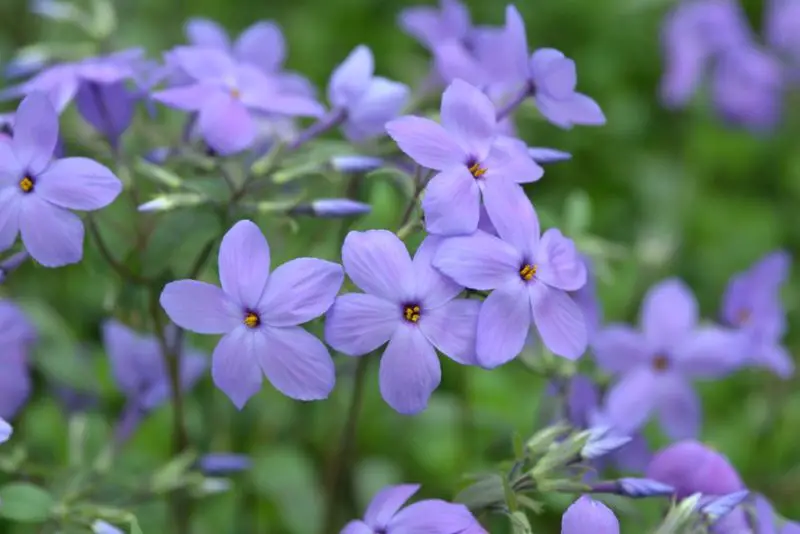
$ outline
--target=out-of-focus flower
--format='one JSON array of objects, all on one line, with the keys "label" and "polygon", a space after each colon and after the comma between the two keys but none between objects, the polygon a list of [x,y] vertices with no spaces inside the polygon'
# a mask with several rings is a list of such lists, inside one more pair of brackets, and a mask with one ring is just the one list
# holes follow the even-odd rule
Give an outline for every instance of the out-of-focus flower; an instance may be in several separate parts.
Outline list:
[{"label": "out-of-focus flower", "polygon": [[562,518],[561,534],[619,534],[619,523],[612,510],[602,503],[584,495],[574,502],[565,512]]},{"label": "out-of-focus flower", "polygon": [[800,61],[800,0],[768,0],[764,20],[764,31],[766,43],[780,53],[785,54],[790,61]]},{"label": "out-of-focus flower", "polygon": [[240,454],[222,453],[210,453],[200,458],[198,463],[200,468],[205,474],[214,476],[225,475],[248,470],[252,467],[252,461],[248,456]]},{"label": "out-of-focus flower", "polygon": [[8,249],[16,241],[17,235],[21,234],[23,243],[34,260],[46,267],[56,267],[79,262],[83,255],[84,228],[80,218],[69,210],[91,211],[100,209],[112,203],[122,190],[122,183],[108,168],[90,159],[79,157],[52,160],[58,137],[58,117],[47,97],[38,93],[25,98],[16,111],[13,139],[8,143],[0,143],[0,241],[0,250]]},{"label": "out-of-focus flower", "polygon": [[407,102],[409,94],[409,88],[404,84],[374,75],[374,59],[372,53],[368,47],[361,45],[353,50],[343,63],[334,70],[328,86],[328,99],[335,109],[344,113],[344,132],[347,138],[353,141],[359,141],[385,133],[385,124],[398,115]]},{"label": "out-of-focus flower", "polygon": [[581,288],[586,282],[586,269],[571,239],[566,238],[558,229],[548,229],[542,235],[535,209],[525,195],[485,195],[486,208],[499,237],[480,231],[468,236],[447,238],[442,244],[434,260],[434,266],[464,287],[480,290],[493,290],[481,306],[476,343],[478,363],[489,369],[514,359],[522,350],[532,323],[546,347],[559,356],[575,359],[583,354],[587,345],[586,321],[583,313],[568,292]]},{"label": "out-of-focus flower", "polygon": [[89,82],[81,84],[76,95],[76,107],[83,118],[93,127],[107,138],[113,147],[118,147],[120,137],[130,125],[134,115],[136,99],[135,93],[127,87],[126,82],[121,81],[107,84],[100,84]]},{"label": "out-of-focus flower", "polygon": [[[441,125],[429,119],[413,116],[405,116],[387,123],[386,128],[401,150],[422,166],[439,171],[427,185],[422,203],[427,232],[439,235],[459,235],[470,234],[476,230],[480,215],[481,196],[487,206],[491,203],[513,203],[515,197],[520,197],[521,201],[528,202],[522,190],[517,184],[537,181],[543,174],[543,170],[527,153],[527,147],[519,140],[496,135],[495,109],[489,98],[478,89],[463,81],[457,79],[443,93],[441,105]],[[490,218],[495,218],[489,209]]]},{"label": "out-of-focus flower", "polygon": [[735,331],[717,326],[698,326],[698,305],[689,288],[681,280],[669,279],[651,287],[644,299],[641,312],[641,332],[636,331],[625,325],[611,325],[599,331],[593,341],[593,350],[599,364],[604,370],[620,376],[606,397],[604,411],[614,426],[625,432],[631,432],[640,428],[654,411],[658,413],[661,424],[667,434],[674,439],[694,437],[700,428],[700,401],[691,385],[690,379],[718,377],[730,372],[741,364],[743,357],[742,336]]},{"label": "out-of-focus flower", "polygon": [[0,443],[3,443],[9,440],[13,432],[13,429],[11,425],[0,416]]},{"label": "out-of-focus flower", "polygon": [[235,224],[223,238],[219,254],[220,287],[194,280],[181,280],[167,284],[161,295],[160,302],[170,318],[180,327],[201,334],[224,334],[212,355],[212,379],[240,410],[261,387],[263,374],[283,394],[299,400],[316,400],[326,398],[333,388],[335,380],[334,365],[327,348],[314,336],[299,326],[325,313],[331,306],[343,282],[342,268],[337,264],[313,258],[299,258],[283,264],[270,273],[270,248],[259,228],[252,221],[244,220]]},{"label": "out-of-focus flower", "polygon": [[0,347],[4,347],[0,354],[0,408],[0,417],[11,419],[28,399],[31,388],[30,374],[28,366],[28,351],[35,339],[35,331],[33,326],[18,306],[8,299],[0,299]]},{"label": "out-of-focus flower", "polygon": [[792,521],[787,521],[780,525],[774,509],[769,501],[762,495],[756,495],[755,499],[756,531],[757,534],[800,534],[800,523]]},{"label": "out-of-focus flower", "polygon": [[317,199],[311,202],[311,209],[314,215],[325,218],[330,217],[334,218],[363,215],[371,212],[371,205],[349,199]]},{"label": "out-of-focus flower", "polygon": [[383,160],[377,157],[354,155],[344,155],[331,158],[330,163],[335,171],[345,173],[366,173],[379,168],[384,164]]},{"label": "out-of-focus flower", "polygon": [[424,6],[417,6],[403,10],[400,15],[400,26],[404,31],[415,38],[424,46],[432,51],[438,44],[452,41],[463,42],[468,38],[472,29],[469,12],[464,4],[456,0],[441,0],[439,8]]},{"label": "out-of-focus flower", "polygon": [[479,301],[455,297],[465,288],[444,276],[433,268],[432,260],[442,239],[432,236],[425,239],[412,259],[402,241],[393,233],[383,230],[372,230],[364,232],[349,232],[342,249],[342,260],[348,276],[365,293],[350,293],[338,297],[328,313],[325,326],[325,341],[336,350],[350,356],[363,356],[389,342],[381,358],[379,378],[381,394],[388,404],[400,413],[411,414],[424,410],[431,394],[441,382],[441,369],[436,349],[460,364],[473,364],[476,321],[480,305]]},{"label": "out-of-focus flower", "polygon": [[682,499],[696,493],[711,496],[722,496],[745,489],[743,482],[734,468],[725,456],[694,440],[685,440],[670,445],[658,451],[654,456],[646,470],[647,477],[667,484],[675,488],[677,498]]}]

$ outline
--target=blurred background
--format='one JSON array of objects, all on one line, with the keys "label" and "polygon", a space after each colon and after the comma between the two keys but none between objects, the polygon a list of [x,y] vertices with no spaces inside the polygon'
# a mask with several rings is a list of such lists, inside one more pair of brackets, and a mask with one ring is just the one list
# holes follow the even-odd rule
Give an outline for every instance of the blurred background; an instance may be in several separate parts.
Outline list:
[{"label": "blurred background", "polygon": [[[564,218],[606,259],[599,262],[599,292],[606,320],[636,321],[641,296],[650,284],[668,276],[681,276],[697,294],[705,318],[716,319],[727,280],[772,249],[784,248],[795,254],[800,248],[800,97],[790,93],[781,125],[773,132],[759,135],[728,125],[714,113],[704,90],[682,111],[668,111],[659,104],[658,85],[663,67],[658,33],[665,14],[676,3],[666,0],[535,0],[516,4],[526,21],[530,47],[555,46],[577,61],[580,91],[595,97],[609,119],[605,127],[562,131],[523,112],[518,121],[520,135],[529,145],[552,147],[572,153],[573,160],[548,167],[544,179],[528,189],[538,209]],[[379,398],[376,365],[371,367],[358,437],[358,459],[343,491],[351,508],[341,510],[342,520],[359,515],[375,491],[388,483],[421,482],[421,496],[451,498],[464,484],[463,474],[486,470],[510,456],[513,432],[526,436],[545,421],[540,416],[545,382],[515,362],[493,371],[463,369],[444,361],[443,382],[425,413],[412,418],[397,415]],[[335,448],[350,394],[352,367],[342,362],[335,394],[325,403],[291,402],[267,386],[239,413],[206,376],[187,398],[187,418],[193,443],[200,452],[239,452],[252,457],[252,469],[234,477],[232,490],[206,498],[193,511],[193,533],[317,533],[322,516],[322,482],[325,461]],[[89,248],[84,263],[52,271],[28,265],[15,274],[12,284],[0,286],[0,295],[24,301],[42,336],[35,352],[35,394],[16,422],[19,438],[38,462],[68,465],[68,415],[58,384],[89,393],[87,448],[99,452],[124,404],[111,379],[99,339],[99,324],[111,314],[135,325],[137,315],[117,306],[127,290]],[[415,86],[426,76],[429,54],[396,26],[398,12],[417,3],[404,0],[180,0],[118,0],[119,30],[113,35],[114,47],[144,46],[152,58],[184,40],[183,24],[191,15],[215,19],[234,35],[258,19],[273,19],[283,28],[288,44],[288,66],[324,88],[331,70],[359,43],[374,50],[377,73]],[[800,424],[800,377],[783,381],[764,371],[750,369],[718,382],[701,384],[704,419],[702,439],[731,459],[751,489],[766,494],[784,516],[800,518],[800,452],[795,425]],[[0,1],[0,64],[17,49],[37,42],[73,39],[71,33],[30,13],[25,0]],[[119,470],[146,472],[160,467],[171,457],[171,412],[167,405],[149,416],[123,450]],[[338,259],[336,237],[327,224],[311,222],[290,238],[282,228],[266,226],[275,264],[303,254]],[[357,221],[356,227],[394,227],[405,202],[390,185],[362,183],[362,197],[373,204],[374,213]],[[186,251],[197,250],[204,239],[182,239],[202,222],[174,227],[176,241],[153,253],[153,261],[180,261]],[[145,534],[168,532],[165,500],[135,508]],[[783,294],[789,310],[788,349],[795,354],[800,348],[800,326],[792,308],[800,295],[800,277],[793,275]],[[505,1],[468,0],[474,23],[502,25]],[[532,518],[535,532],[556,532],[563,500],[550,515]],[[762,1],[744,0],[753,28],[761,28]],[[40,532],[37,528],[6,524],[0,518],[0,533]],[[210,352],[216,339],[190,338],[194,346]],[[665,443],[657,428],[647,429],[652,447]],[[70,142],[69,112],[62,123],[68,147]],[[204,276],[214,279],[215,265]],[[636,509],[655,512],[651,504]],[[627,520],[641,525],[636,514]]]}]

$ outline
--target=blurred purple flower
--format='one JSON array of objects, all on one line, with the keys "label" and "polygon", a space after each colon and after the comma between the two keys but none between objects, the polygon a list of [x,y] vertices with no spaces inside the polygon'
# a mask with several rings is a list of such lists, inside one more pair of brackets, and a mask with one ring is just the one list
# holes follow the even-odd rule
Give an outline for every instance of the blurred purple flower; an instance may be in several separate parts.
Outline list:
[{"label": "blurred purple flower", "polygon": [[608,326],[598,332],[593,341],[593,350],[599,364],[604,370],[620,376],[606,397],[604,411],[614,426],[625,432],[636,431],[647,421],[653,411],[657,411],[662,426],[667,435],[673,439],[682,439],[697,436],[700,423],[700,400],[691,385],[691,379],[719,377],[730,372],[740,364],[744,356],[741,344],[742,336],[731,330],[717,326],[698,326],[698,305],[690,289],[679,279],[669,279],[652,287],[645,296],[641,311],[641,333],[626,325],[617,324]]},{"label": "blurred purple flower", "polygon": [[662,46],[666,64],[660,90],[662,99],[667,106],[674,107],[682,106],[691,98],[700,82],[709,63],[721,53],[751,41],[752,37],[748,24],[739,4],[736,0],[686,0],[681,3],[667,16],[662,29]]},{"label": "blurred purple flower", "polygon": [[800,523],[789,521],[783,523],[782,527],[779,528],[776,514],[770,502],[762,495],[756,495],[755,499],[756,529],[756,534],[800,534]]},{"label": "blurred purple flower", "polygon": [[747,363],[768,368],[782,378],[789,378],[794,372],[794,363],[791,356],[780,341],[786,331],[786,318],[780,295],[780,286],[786,282],[791,261],[789,254],[785,251],[776,251],[766,255],[747,270],[732,277],[726,289],[723,299],[721,318],[724,323],[734,328],[739,328],[748,336]]},{"label": "blurred purple flower", "polygon": [[371,205],[349,199],[317,199],[311,202],[311,209],[314,215],[325,218],[330,217],[334,218],[363,215],[371,212]]},{"label": "blurred purple flower", "polygon": [[407,33],[416,39],[425,47],[432,51],[439,43],[453,41],[462,42],[468,38],[472,28],[469,13],[465,5],[457,0],[440,0],[439,8],[424,6],[418,6],[405,9],[400,13],[399,22],[401,28]]},{"label": "blurred purple flower", "polygon": [[513,359],[521,352],[532,324],[536,326],[539,335],[547,349],[560,356],[575,360],[583,354],[587,345],[586,322],[582,311],[568,293],[582,287],[586,282],[586,270],[572,240],[564,237],[558,229],[548,229],[541,237],[538,218],[529,200],[523,195],[492,195],[485,198],[487,211],[500,237],[479,231],[469,236],[448,238],[442,243],[434,261],[435,267],[463,286],[479,290],[493,290],[480,308],[476,346],[478,363],[487,368],[499,366]]},{"label": "blurred purple flower", "polygon": [[118,147],[120,137],[131,124],[134,114],[136,99],[135,93],[129,89],[124,81],[105,84],[100,84],[89,82],[81,84],[76,97],[76,107],[83,118],[100,133],[106,137],[114,148]]},{"label": "blurred purple flower", "polygon": [[96,520],[92,525],[92,530],[93,534],[124,534],[124,531],[105,521],[101,520]]},{"label": "blurred purple flower", "polygon": [[675,488],[677,498],[682,499],[696,493],[711,496],[720,496],[746,489],[738,474],[725,456],[694,440],[685,440],[670,445],[658,451],[646,469],[646,477],[665,483]]},{"label": "blurred purple flower", "polygon": [[442,239],[430,235],[423,241],[412,260],[403,242],[394,234],[385,230],[371,230],[364,232],[349,232],[342,247],[342,258],[348,277],[365,293],[350,293],[338,297],[328,313],[325,326],[325,340],[334,349],[349,356],[362,356],[388,343],[381,359],[379,378],[381,394],[391,407],[402,414],[413,414],[424,410],[431,394],[440,384],[441,370],[436,349],[460,364],[473,364],[476,321],[480,304],[477,300],[457,298],[463,287],[446,278],[432,267],[432,260]]},{"label": "blurred purple flower", "polygon": [[0,416],[0,443],[3,443],[9,440],[13,432],[13,429],[11,425]]},{"label": "blurred purple flower", "polygon": [[326,398],[332,390],[335,380],[334,366],[327,348],[315,337],[299,326],[325,313],[332,304],[343,282],[342,268],[337,264],[313,258],[299,258],[281,265],[270,274],[270,248],[259,228],[252,221],[244,220],[235,224],[224,236],[219,253],[219,274],[222,288],[196,280],[181,280],[167,284],[161,295],[160,303],[174,323],[185,329],[202,334],[224,334],[212,355],[212,379],[240,410],[261,387],[263,374],[283,394],[298,400],[316,400]]},{"label": "blurred purple flower", "polygon": [[410,484],[388,486],[377,493],[368,507],[362,520],[353,520],[344,527],[340,534],[397,534],[406,533],[453,534],[487,534],[465,505],[455,504],[436,499],[418,501],[403,508],[404,504],[419,490],[420,485]]},{"label": "blurred purple flower", "polygon": [[9,80],[30,76],[37,72],[41,71],[48,63],[50,57],[40,49],[24,49],[17,54],[13,59],[4,65],[3,70],[3,76]]},{"label": "blurred purple flower", "polygon": [[34,260],[46,267],[56,267],[79,262],[83,255],[84,228],[80,218],[67,210],[93,211],[111,204],[122,190],[122,184],[108,168],[90,159],[81,157],[52,160],[59,133],[58,117],[47,97],[41,94],[34,94],[24,99],[17,110],[14,127],[14,135],[10,143],[0,143],[0,250],[8,249],[16,241],[17,235],[21,233],[23,243]]},{"label": "blurred purple flower", "polygon": [[346,59],[332,73],[328,88],[328,99],[335,109],[344,113],[344,132],[346,137],[353,141],[360,141],[385,133],[385,124],[397,116],[407,103],[409,95],[409,88],[404,84],[374,75],[374,60],[372,52],[368,47],[361,45],[354,49]]},{"label": "blurred purple flower", "polygon": [[441,104],[441,125],[429,119],[413,116],[405,116],[387,123],[386,128],[401,150],[422,166],[439,171],[428,183],[422,202],[427,232],[444,236],[470,234],[476,230],[480,215],[481,196],[488,203],[513,203],[516,196],[527,202],[522,189],[516,184],[537,181],[543,174],[543,170],[527,153],[527,147],[519,140],[497,135],[495,109],[488,97],[476,88],[461,80],[456,80],[444,91]]},{"label": "blurred purple flower", "polygon": [[268,113],[291,116],[321,116],[324,110],[318,103],[309,97],[283,91],[274,80],[250,64],[238,63],[225,53],[216,49],[196,47],[179,47],[168,53],[170,61],[180,66],[194,81],[188,84],[160,91],[153,95],[154,99],[170,107],[198,113],[198,126],[206,142],[219,154],[227,155],[250,148],[256,140],[257,128],[253,115]]},{"label": "blurred purple flower", "polygon": [[3,349],[0,353],[0,417],[9,419],[13,417],[28,399],[31,388],[31,383],[27,360],[28,350],[35,340],[35,331],[33,326],[20,308],[10,300],[0,298],[0,345]]},{"label": "blurred purple flower", "polygon": [[800,0],[768,0],[765,15],[764,31],[766,43],[779,53],[783,53],[791,60],[800,61]]},{"label": "blurred purple flower", "polygon": [[584,495],[575,501],[563,514],[562,521],[561,534],[619,534],[619,523],[612,510],[602,503]]},{"label": "blurred purple flower", "polygon": [[252,461],[247,455],[227,453],[209,453],[200,458],[198,463],[201,471],[206,474],[214,476],[225,475],[248,470],[252,467]]},{"label": "blurred purple flower", "polygon": [[344,155],[340,156],[334,156],[330,161],[331,165],[336,172],[347,173],[366,173],[378,169],[384,164],[384,160],[378,157],[354,155]]}]

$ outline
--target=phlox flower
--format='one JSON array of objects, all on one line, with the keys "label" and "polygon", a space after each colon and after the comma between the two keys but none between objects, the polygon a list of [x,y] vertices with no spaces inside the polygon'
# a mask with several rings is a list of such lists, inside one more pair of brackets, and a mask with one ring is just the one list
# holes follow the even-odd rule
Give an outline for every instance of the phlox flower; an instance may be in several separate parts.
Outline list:
[{"label": "phlox flower", "polygon": [[337,351],[350,356],[362,356],[388,343],[381,359],[379,375],[381,394],[388,404],[400,413],[411,414],[422,411],[441,380],[441,368],[435,349],[461,364],[474,363],[475,326],[480,304],[477,300],[455,298],[465,288],[446,278],[432,267],[431,261],[441,240],[432,236],[425,239],[412,259],[402,241],[394,234],[385,230],[372,230],[364,232],[350,232],[343,243],[342,259],[347,276],[365,293],[350,293],[338,297],[328,313],[325,328],[325,341]]},{"label": "phlox flower", "polygon": [[618,521],[613,511],[604,504],[584,495],[574,502],[565,512],[562,517],[561,534],[619,534],[620,530]]},{"label": "phlox flower", "polygon": [[334,386],[335,379],[334,366],[327,348],[315,337],[300,326],[325,313],[332,304],[343,282],[342,268],[337,264],[313,258],[299,258],[283,264],[270,273],[270,248],[263,234],[253,222],[244,219],[235,224],[223,238],[219,253],[219,275],[222,288],[201,281],[181,280],[166,284],[159,301],[169,317],[180,327],[200,334],[225,334],[212,354],[212,379],[240,410],[261,387],[263,374],[283,394],[299,400],[314,400],[326,398]]},{"label": "phlox flower", "polygon": [[755,497],[756,534],[800,534],[800,523],[793,521],[789,521],[781,522],[771,504],[762,494]]},{"label": "phlox flower", "polygon": [[0,299],[0,346],[2,350],[0,354],[0,417],[11,418],[15,415],[28,399],[31,389],[31,382],[27,359],[28,351],[35,338],[35,331],[33,326],[20,308],[14,303],[7,299]]}]

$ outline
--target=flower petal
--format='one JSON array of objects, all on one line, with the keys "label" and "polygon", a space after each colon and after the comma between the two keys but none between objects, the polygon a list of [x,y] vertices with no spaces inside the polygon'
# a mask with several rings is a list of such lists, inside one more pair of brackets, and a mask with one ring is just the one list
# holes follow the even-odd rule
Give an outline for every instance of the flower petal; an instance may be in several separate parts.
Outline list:
[{"label": "flower petal", "polygon": [[420,488],[420,484],[402,484],[387,487],[379,491],[373,498],[364,514],[364,521],[371,527],[370,534],[374,530],[386,529],[392,518],[400,509]]},{"label": "flower petal", "polygon": [[18,187],[18,183],[25,170],[21,164],[17,160],[13,150],[13,146],[9,138],[0,138],[0,188],[8,186]]},{"label": "flower petal", "polygon": [[419,164],[430,169],[441,171],[457,165],[464,165],[467,160],[467,156],[447,131],[439,124],[429,119],[413,116],[405,116],[386,123],[386,132],[397,144],[402,151]]},{"label": "flower petal", "polygon": [[598,331],[592,342],[592,350],[599,365],[606,372],[616,374],[628,372],[635,366],[649,362],[650,352],[646,341],[640,333],[634,330],[627,325],[617,324],[612,324]]},{"label": "flower petal", "polygon": [[256,310],[264,292],[270,275],[270,249],[267,241],[260,229],[251,220],[240,220],[225,235],[220,246],[218,258],[220,282],[225,293],[243,307],[252,311]]},{"label": "flower petal", "polygon": [[487,172],[485,176],[488,183],[496,178],[500,178],[520,184],[534,182],[540,179],[544,174],[544,170],[532,157],[526,144],[518,139],[506,136],[502,136],[495,139],[486,164]]},{"label": "flower petal", "polygon": [[531,309],[525,285],[518,278],[494,290],[484,301],[479,313],[477,327],[476,348],[477,360],[480,366],[490,369],[509,362],[521,353],[531,326]]},{"label": "flower petal", "polygon": [[469,236],[446,238],[439,246],[434,258],[433,265],[448,277],[465,287],[480,290],[490,290],[519,279],[519,272],[521,257],[511,246],[498,238],[482,231],[477,231]]},{"label": "flower petal", "polygon": [[199,112],[198,125],[205,141],[216,151],[222,155],[230,155],[244,150],[250,147],[256,139],[256,126],[249,112],[241,102],[230,95],[218,92],[208,97]]},{"label": "flower petal", "polygon": [[22,203],[20,192],[15,187],[5,187],[0,190],[0,251],[4,251],[8,249],[15,243],[20,227],[19,219]]},{"label": "flower petal", "polygon": [[366,231],[350,231],[345,239],[342,249],[342,260],[346,273],[357,286],[367,293],[398,303],[409,297],[413,288],[411,284],[412,262],[405,245],[394,233],[384,230],[370,230]]},{"label": "flower petal", "polygon": [[279,327],[300,325],[322,315],[332,306],[344,280],[344,273],[340,264],[313,258],[298,258],[279,266],[271,275],[259,304],[262,319],[266,324]]},{"label": "flower petal", "polygon": [[478,184],[469,171],[465,166],[456,166],[437,174],[427,185],[422,201],[422,206],[425,216],[425,225],[428,232],[435,235],[468,235],[476,230],[480,214],[480,192]]},{"label": "flower petal", "polygon": [[259,364],[269,380],[276,389],[290,398],[307,401],[327,398],[335,385],[335,368],[328,350],[322,342],[302,328],[294,326],[285,328],[266,327],[263,329],[266,340],[266,349],[257,354]]},{"label": "flower petal", "polygon": [[794,375],[795,369],[795,364],[791,355],[786,348],[778,344],[770,344],[760,349],[755,359],[755,364],[769,369],[779,377],[783,379],[787,379]]},{"label": "flower petal", "polygon": [[552,287],[567,291],[576,291],[585,285],[587,280],[586,266],[579,255],[572,239],[564,237],[560,230],[552,228],[545,231],[539,244],[535,260],[539,267],[536,275],[537,279]]},{"label": "flower petal", "polygon": [[670,373],[663,376],[660,381],[658,393],[657,408],[659,419],[666,435],[673,441],[694,438],[699,434],[701,414],[700,400],[688,381],[676,373]]},{"label": "flower petal", "polygon": [[211,373],[214,384],[227,395],[238,409],[242,409],[249,399],[261,389],[263,379],[262,372],[259,367],[258,356],[271,350],[263,332],[258,329],[250,329],[242,325],[237,327],[221,338],[213,353]]},{"label": "flower petal", "polygon": [[328,88],[328,100],[336,107],[344,108],[354,104],[366,91],[374,72],[374,59],[371,51],[366,45],[358,45],[332,73]]},{"label": "flower petal", "polygon": [[170,52],[170,56],[186,74],[197,80],[223,80],[232,75],[235,69],[235,63],[226,51],[204,46],[178,46]]},{"label": "flower petal", "polygon": [[0,389],[3,393],[0,397],[0,417],[11,418],[17,414],[29,398],[32,388],[30,374],[25,362],[27,350],[22,346],[9,348],[6,344],[3,354],[0,358],[0,364],[3,368],[3,373],[0,373]]},{"label": "flower petal", "polygon": [[601,108],[597,102],[589,96],[579,93],[575,93],[569,100],[567,106],[571,122],[578,125],[595,126],[601,126],[606,124],[606,118]]},{"label": "flower petal", "polygon": [[489,98],[476,87],[460,79],[456,79],[447,88],[442,95],[441,110],[441,121],[443,126],[469,156],[481,161],[487,157],[497,128],[494,106]]},{"label": "flower petal", "polygon": [[374,77],[369,84],[366,91],[357,102],[355,106],[348,109],[347,116],[346,133],[354,140],[361,140],[385,133],[385,124],[396,117],[407,104],[410,91],[407,85],[380,77]]},{"label": "flower petal", "polygon": [[239,61],[252,64],[267,73],[278,71],[283,64],[286,56],[286,45],[284,37],[279,26],[272,21],[260,21],[253,24],[240,34],[234,46],[234,55]]},{"label": "flower petal", "polygon": [[391,407],[401,414],[410,415],[421,412],[426,408],[431,394],[439,385],[441,378],[441,369],[439,360],[433,347],[416,326],[402,325],[394,333],[381,359],[379,374],[380,389],[382,396]]},{"label": "flower petal", "polygon": [[693,294],[683,281],[672,278],[661,282],[650,288],[644,298],[641,311],[641,322],[643,333],[650,343],[659,349],[666,349],[681,341],[690,333],[697,323],[698,319],[698,305]]},{"label": "flower petal", "polygon": [[529,77],[528,54],[529,50],[524,22],[517,8],[513,5],[507,5],[505,16],[505,24],[503,30],[503,45],[501,58],[497,58],[503,66],[505,80],[516,82],[525,80]]},{"label": "flower petal", "polygon": [[480,301],[472,299],[456,299],[430,310],[425,310],[418,324],[419,328],[428,340],[441,352],[455,361],[464,365],[476,364],[476,345],[477,323],[481,305]]},{"label": "flower petal", "polygon": [[399,511],[392,519],[387,530],[394,534],[453,533],[459,533],[468,534],[468,529],[476,524],[476,520],[465,505],[452,503],[436,499],[429,499],[416,502]]},{"label": "flower petal", "polygon": [[33,93],[25,98],[20,104],[15,114],[14,129],[14,134],[11,141],[16,159],[22,168],[33,174],[37,174],[44,170],[52,158],[57,144],[59,131],[58,116],[48,97],[40,93]]},{"label": "flower petal", "polygon": [[484,204],[489,217],[499,236],[506,242],[510,244],[524,256],[526,260],[533,261],[538,246],[540,235],[540,229],[538,217],[532,204],[525,194],[521,186],[507,179],[497,179],[487,183],[483,190]]},{"label": "flower petal", "polygon": [[422,303],[425,308],[435,308],[444,304],[451,300],[463,291],[464,287],[444,275],[433,266],[433,260],[439,247],[445,239],[435,236],[427,236],[418,248],[412,260],[413,270],[413,280],[415,287],[414,298]]},{"label": "flower petal", "polygon": [[[114,380],[121,391],[129,398],[135,397],[139,393],[139,388],[143,381],[142,368],[152,363],[161,363],[148,361],[150,355],[141,336],[137,335],[133,330],[115,320],[106,320],[102,326],[102,337],[104,349],[108,356]],[[155,355],[161,357],[156,350]]]},{"label": "flower petal", "polygon": [[79,262],[83,256],[84,227],[79,217],[64,209],[53,205],[35,195],[27,195],[23,201],[19,215],[20,230],[23,243],[34,260],[46,267],[58,267]]},{"label": "flower petal", "polygon": [[548,287],[543,283],[528,284],[534,323],[541,338],[546,347],[555,354],[573,360],[579,358],[586,350],[588,343],[588,337],[585,317],[582,311],[569,294],[561,290]]},{"label": "flower petal", "polygon": [[374,534],[374,530],[365,523],[359,520],[354,520],[347,523],[343,529],[340,534]]},{"label": "flower petal", "polygon": [[185,31],[188,41],[193,45],[197,46],[217,48],[223,50],[227,50],[230,45],[228,36],[224,29],[214,21],[204,18],[190,18],[185,25]]},{"label": "flower petal", "polygon": [[0,443],[3,443],[9,440],[13,432],[13,430],[10,424],[2,418],[0,418]]},{"label": "flower petal", "polygon": [[91,159],[80,157],[57,159],[36,180],[35,193],[54,205],[69,209],[90,211],[104,208],[113,202],[122,191],[122,183],[108,168]]},{"label": "flower petal", "polygon": [[620,530],[619,523],[612,510],[602,503],[584,495],[574,502],[563,515],[562,522],[561,534],[619,534]]},{"label": "flower petal", "polygon": [[747,333],[714,326],[700,327],[692,332],[672,353],[676,366],[684,376],[699,378],[719,378],[732,372],[741,366],[749,355]]},{"label": "flower petal", "polygon": [[202,334],[224,334],[232,331],[243,324],[242,312],[237,314],[236,306],[220,288],[207,283],[193,280],[179,280],[167,284],[162,291],[160,298],[160,304],[172,321],[180,327],[190,331]]},{"label": "flower petal", "polygon": [[369,294],[350,293],[336,298],[326,317],[325,328],[325,341],[337,351],[350,356],[359,356],[375,350],[387,342],[401,323],[401,310],[398,304]]},{"label": "flower petal", "polygon": [[631,433],[641,428],[650,416],[652,411],[655,407],[658,382],[658,376],[647,367],[642,366],[634,369],[622,376],[610,389],[605,399],[605,412],[614,427],[623,433]]},{"label": "flower petal", "polygon": [[217,86],[206,83],[194,83],[188,85],[177,87],[167,89],[153,93],[152,99],[169,107],[185,111],[197,111],[202,109],[209,97],[220,91]]}]

